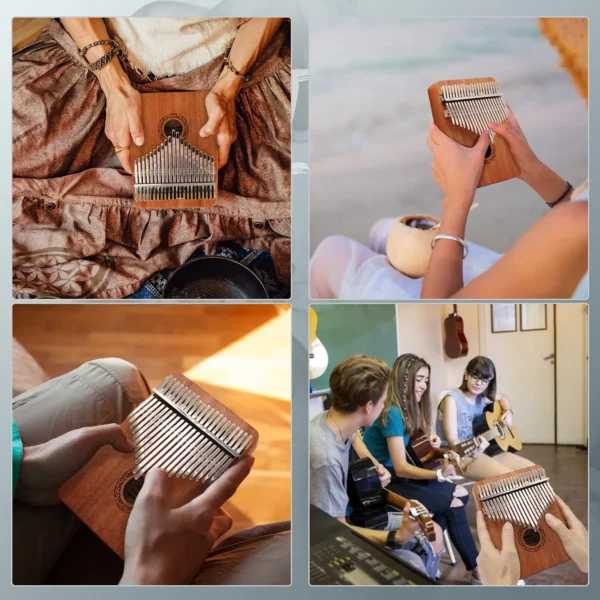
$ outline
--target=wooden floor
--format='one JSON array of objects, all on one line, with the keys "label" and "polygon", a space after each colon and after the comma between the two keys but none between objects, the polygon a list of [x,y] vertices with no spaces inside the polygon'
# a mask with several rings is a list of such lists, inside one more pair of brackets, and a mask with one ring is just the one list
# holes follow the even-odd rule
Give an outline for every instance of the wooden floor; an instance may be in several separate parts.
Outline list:
[{"label": "wooden floor", "polygon": [[256,461],[251,474],[225,508],[234,518],[234,531],[253,525],[290,519],[291,312],[286,305],[132,305],[18,305],[13,308],[14,336],[34,357],[51,378],[62,374],[93,358],[115,356],[135,363],[152,386],[158,385],[169,373],[183,373],[225,404],[259,431],[260,439],[255,454]]},{"label": "wooden floor", "polygon": [[[558,447],[547,445],[530,445],[524,447],[520,454],[531,461],[544,467],[555,491],[567,504],[587,528],[588,524],[588,452],[571,447]],[[572,562],[568,562],[528,578],[525,585],[586,585],[588,576],[583,575]],[[454,568],[450,565],[446,555],[442,560],[441,570],[443,582],[447,584],[469,584],[464,568],[457,554],[458,563]],[[475,505],[471,494],[467,508],[467,514],[470,526],[478,546]]]}]

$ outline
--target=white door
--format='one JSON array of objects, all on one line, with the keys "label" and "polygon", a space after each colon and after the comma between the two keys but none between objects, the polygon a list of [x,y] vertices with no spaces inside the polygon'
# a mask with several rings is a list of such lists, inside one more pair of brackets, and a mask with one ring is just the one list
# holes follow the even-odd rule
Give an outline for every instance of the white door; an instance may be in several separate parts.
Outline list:
[{"label": "white door", "polygon": [[490,304],[481,304],[480,309],[480,321],[483,325],[480,332],[481,354],[488,357],[494,362],[497,372],[498,392],[509,398],[514,414],[514,421],[524,443],[555,443],[554,311],[554,305],[550,304],[546,305],[546,330],[521,331],[520,321],[521,317],[519,304],[515,305],[517,314],[516,318],[517,332],[492,333],[492,309]]}]

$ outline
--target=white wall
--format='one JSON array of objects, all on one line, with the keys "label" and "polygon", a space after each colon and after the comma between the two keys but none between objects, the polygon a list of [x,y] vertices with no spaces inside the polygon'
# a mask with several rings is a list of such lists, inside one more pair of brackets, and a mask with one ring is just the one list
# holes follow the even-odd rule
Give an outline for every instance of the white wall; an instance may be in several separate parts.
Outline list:
[{"label": "white wall", "polygon": [[562,444],[585,444],[587,437],[587,379],[586,375],[587,367],[587,355],[586,340],[587,316],[584,305],[578,304],[556,304],[556,328],[557,344],[556,355],[557,377],[557,443]]},{"label": "white wall", "polygon": [[431,398],[436,409],[439,394],[444,390],[456,388],[460,384],[465,367],[469,360],[479,353],[479,324],[478,305],[474,304],[459,305],[458,313],[463,319],[465,336],[468,342],[469,350],[468,355],[459,359],[450,359],[445,355],[443,347],[444,339],[444,320],[453,310],[453,305],[431,304],[401,304],[396,306],[398,346],[398,355],[406,353],[413,353],[425,359],[431,366]]}]

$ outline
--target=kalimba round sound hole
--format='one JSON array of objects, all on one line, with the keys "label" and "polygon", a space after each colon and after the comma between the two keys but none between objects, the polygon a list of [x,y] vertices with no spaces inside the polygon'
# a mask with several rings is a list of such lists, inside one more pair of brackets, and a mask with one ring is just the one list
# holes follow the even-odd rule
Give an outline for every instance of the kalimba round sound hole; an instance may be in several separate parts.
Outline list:
[{"label": "kalimba round sound hole", "polygon": [[538,546],[542,540],[542,536],[541,536],[540,532],[532,529],[526,529],[521,536],[523,541],[525,545],[531,548]]},{"label": "kalimba round sound hole", "polygon": [[128,480],[123,489],[123,498],[128,504],[133,505],[139,494],[142,488],[144,482],[144,478],[140,477],[139,479],[132,478]]},{"label": "kalimba round sound hole", "polygon": [[495,149],[493,144],[490,144],[487,149],[485,155],[484,159],[486,163],[488,163],[492,161],[495,157]]},{"label": "kalimba round sound hole", "polygon": [[171,118],[164,123],[163,130],[166,136],[170,135],[175,136],[176,133],[181,137],[184,131],[184,127],[182,122],[177,119]]}]

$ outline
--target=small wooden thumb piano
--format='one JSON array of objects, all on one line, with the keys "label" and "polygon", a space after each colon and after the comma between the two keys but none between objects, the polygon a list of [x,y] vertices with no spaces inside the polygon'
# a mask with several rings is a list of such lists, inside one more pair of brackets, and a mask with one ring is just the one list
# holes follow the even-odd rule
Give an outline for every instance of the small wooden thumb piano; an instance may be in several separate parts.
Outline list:
[{"label": "small wooden thumb piano", "polygon": [[475,483],[473,492],[477,508],[482,511],[491,538],[497,549],[502,548],[502,530],[506,522],[513,523],[515,534],[515,542],[521,565],[521,579],[570,560],[560,539],[545,522],[544,515],[548,512],[564,522],[566,522],[544,469],[535,465],[529,467],[491,478]]},{"label": "small wooden thumb piano", "polygon": [[133,166],[134,190],[134,204],[141,208],[157,208],[172,209],[212,207],[217,201],[218,191],[217,154],[217,144],[215,135],[204,138],[198,134],[208,119],[205,103],[207,92],[164,92],[160,93],[142,93],[142,121],[144,132],[144,144],[140,147],[132,143],[130,149]]},{"label": "small wooden thumb piano", "polygon": [[171,487],[171,506],[175,508],[188,502],[224,473],[235,461],[253,452],[258,440],[258,434],[256,430],[183,375],[168,376],[151,396],[136,408],[121,426],[136,447],[135,454],[123,454],[108,446],[101,448],[87,465],[61,487],[59,495],[63,503],[114,551],[123,559],[125,531],[128,518],[146,475],[151,468],[158,467],[168,472],[169,476],[176,478]]},{"label": "small wooden thumb piano", "polygon": [[490,131],[490,145],[486,154],[482,173],[478,187],[484,186],[514,178],[520,174],[520,170],[513,159],[506,141],[489,129],[489,124],[493,122],[500,124],[507,118],[508,111],[501,94],[498,83],[492,78],[467,79],[438,81],[429,87],[428,92],[434,123],[441,131],[460,144],[470,148],[474,146],[484,130]]}]

